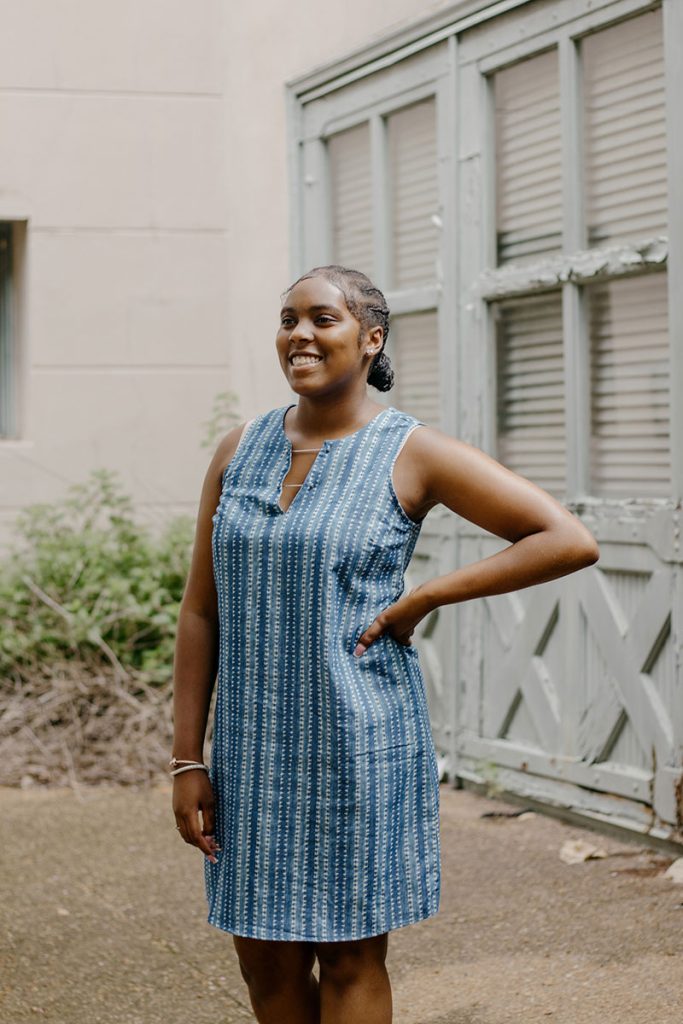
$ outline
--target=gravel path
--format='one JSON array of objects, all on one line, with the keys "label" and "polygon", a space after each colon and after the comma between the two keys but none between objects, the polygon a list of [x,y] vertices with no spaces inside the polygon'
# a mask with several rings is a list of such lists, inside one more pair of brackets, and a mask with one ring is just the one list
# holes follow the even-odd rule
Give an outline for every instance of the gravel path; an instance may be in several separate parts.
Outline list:
[{"label": "gravel path", "polygon": [[[388,967],[392,982],[395,1024],[652,1024],[683,1019],[683,887],[661,877],[672,857],[600,836],[540,815],[483,819],[483,813],[514,808],[441,785],[443,886],[441,909],[436,917],[390,934]],[[99,787],[81,791],[0,789],[0,810],[3,840],[0,855],[0,1024],[43,1021],[58,1024],[232,1024],[254,1020],[230,936],[207,924],[201,854],[182,843],[174,828],[169,785],[146,789]],[[610,856],[569,866],[560,861],[559,851],[565,840],[578,838],[604,848]]]}]

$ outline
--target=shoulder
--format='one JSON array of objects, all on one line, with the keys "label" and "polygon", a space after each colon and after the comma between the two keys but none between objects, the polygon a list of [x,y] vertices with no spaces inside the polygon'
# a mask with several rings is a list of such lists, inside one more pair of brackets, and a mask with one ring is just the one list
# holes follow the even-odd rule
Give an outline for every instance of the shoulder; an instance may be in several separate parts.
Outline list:
[{"label": "shoulder", "polygon": [[410,461],[414,459],[425,466],[438,461],[443,455],[445,451],[451,449],[451,443],[456,440],[439,429],[427,424],[416,417],[406,413],[400,413],[397,422],[404,430],[406,436],[402,449]]},{"label": "shoulder", "polygon": [[409,429],[405,447],[426,469],[438,469],[445,457],[451,461],[470,460],[477,457],[489,458],[484,452],[472,445],[448,434],[440,429],[425,423],[417,418],[411,416],[407,418],[412,426],[419,429]]},{"label": "shoulder", "polygon": [[446,503],[454,490],[461,493],[467,490],[470,482],[485,468],[499,465],[494,459],[477,447],[450,435],[411,416],[413,429],[409,427],[407,436],[400,455],[401,470],[414,481],[415,494],[419,496],[419,504],[428,509],[439,503]]},{"label": "shoulder", "polygon": [[250,435],[261,427],[274,423],[282,415],[287,406],[278,406],[242,422],[228,431],[219,442],[216,449],[213,462],[221,479],[225,470],[235,454],[247,431]]},{"label": "shoulder", "polygon": [[222,478],[224,472],[234,456],[247,428],[257,420],[262,419],[267,413],[241,422],[237,425],[229,430],[220,440],[216,448],[213,460],[215,470],[219,478]]}]

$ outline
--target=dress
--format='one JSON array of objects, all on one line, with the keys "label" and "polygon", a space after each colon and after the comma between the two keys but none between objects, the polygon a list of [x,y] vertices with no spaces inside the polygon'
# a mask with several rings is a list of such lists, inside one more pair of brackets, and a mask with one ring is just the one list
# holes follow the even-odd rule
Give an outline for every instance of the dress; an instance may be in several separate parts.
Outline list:
[{"label": "dress", "polygon": [[418,650],[384,635],[359,658],[353,654],[359,635],[404,592],[404,573],[421,528],[398,504],[390,474],[404,440],[421,421],[389,405],[354,434],[325,441],[286,512],[278,503],[293,447],[282,426],[288,406],[282,406],[250,420],[223,478],[222,492],[213,519],[212,548],[220,627],[217,691],[209,776],[216,797],[217,864],[203,860],[209,923],[233,934],[268,940],[339,941],[370,937],[437,914],[440,895],[439,780]]}]

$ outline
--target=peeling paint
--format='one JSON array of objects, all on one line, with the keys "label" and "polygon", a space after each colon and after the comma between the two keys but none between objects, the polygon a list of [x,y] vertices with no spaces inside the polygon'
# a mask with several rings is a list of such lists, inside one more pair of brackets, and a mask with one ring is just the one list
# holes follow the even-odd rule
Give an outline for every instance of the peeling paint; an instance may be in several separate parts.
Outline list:
[{"label": "peeling paint", "polygon": [[560,254],[542,259],[530,266],[512,264],[484,271],[471,288],[471,296],[490,301],[521,293],[526,293],[556,288],[569,282],[582,283],[660,268],[667,263],[669,246],[667,236],[656,236],[633,244],[583,250],[573,254]]}]

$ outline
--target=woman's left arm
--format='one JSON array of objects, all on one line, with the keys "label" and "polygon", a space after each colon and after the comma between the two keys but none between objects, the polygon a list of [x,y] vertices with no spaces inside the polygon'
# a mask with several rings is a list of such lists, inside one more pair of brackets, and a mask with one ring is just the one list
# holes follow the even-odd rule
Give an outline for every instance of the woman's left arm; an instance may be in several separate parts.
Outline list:
[{"label": "woman's left arm", "polygon": [[381,613],[359,639],[358,654],[386,631],[400,642],[408,643],[416,624],[428,613],[439,606],[517,590],[564,576],[595,563],[600,553],[596,540],[579,519],[548,493],[529,480],[513,472],[476,447],[428,426],[412,432],[406,445],[406,466],[414,483],[415,505],[425,513],[439,503],[491,533],[510,541],[510,546],[488,557],[422,583]]}]

